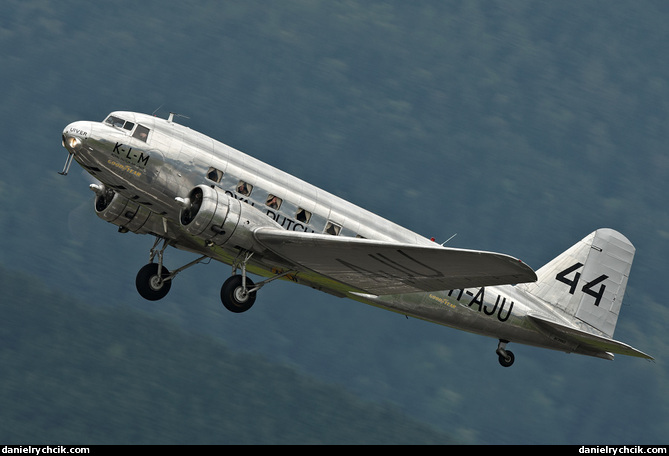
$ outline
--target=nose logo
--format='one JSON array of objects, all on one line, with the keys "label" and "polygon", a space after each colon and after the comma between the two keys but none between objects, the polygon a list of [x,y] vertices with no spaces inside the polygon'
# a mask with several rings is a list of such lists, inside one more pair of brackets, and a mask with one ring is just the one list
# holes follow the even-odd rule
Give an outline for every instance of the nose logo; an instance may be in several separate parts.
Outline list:
[{"label": "nose logo", "polygon": [[141,167],[147,166],[150,154],[144,155],[143,151],[133,151],[133,147],[128,147],[121,143],[117,142],[113,149],[113,153],[117,156],[132,163]]},{"label": "nose logo", "polygon": [[80,136],[83,137],[88,137],[88,132],[84,130],[74,127],[69,127],[69,130],[68,128],[67,133]]}]

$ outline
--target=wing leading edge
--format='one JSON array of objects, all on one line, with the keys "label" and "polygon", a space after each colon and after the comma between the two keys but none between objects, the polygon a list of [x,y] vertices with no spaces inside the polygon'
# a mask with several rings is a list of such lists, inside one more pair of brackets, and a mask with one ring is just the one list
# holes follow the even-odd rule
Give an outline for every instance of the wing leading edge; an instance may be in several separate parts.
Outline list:
[{"label": "wing leading edge", "polygon": [[254,232],[256,240],[277,255],[296,265],[351,287],[351,291],[361,291],[376,295],[383,295],[445,290],[520,283],[536,281],[537,277],[531,268],[515,258],[501,254],[481,251],[447,248],[439,246],[423,246],[326,235],[260,228]]}]

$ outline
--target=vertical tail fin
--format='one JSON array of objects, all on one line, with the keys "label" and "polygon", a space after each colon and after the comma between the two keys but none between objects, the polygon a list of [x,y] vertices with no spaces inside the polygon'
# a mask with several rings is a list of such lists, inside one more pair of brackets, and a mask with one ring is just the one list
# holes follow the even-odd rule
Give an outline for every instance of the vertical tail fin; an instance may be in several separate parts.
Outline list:
[{"label": "vertical tail fin", "polygon": [[635,251],[634,247],[626,237],[616,231],[609,229],[598,229],[548,263],[537,271],[538,280],[534,283],[517,285],[531,294],[551,304],[599,331],[611,338],[613,334],[622,302]]}]

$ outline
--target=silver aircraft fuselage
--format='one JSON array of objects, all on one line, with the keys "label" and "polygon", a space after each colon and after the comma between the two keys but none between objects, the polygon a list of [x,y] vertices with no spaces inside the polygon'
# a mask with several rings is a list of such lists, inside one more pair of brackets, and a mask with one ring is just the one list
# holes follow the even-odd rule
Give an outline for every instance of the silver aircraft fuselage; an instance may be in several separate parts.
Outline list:
[{"label": "silver aircraft fuselage", "polygon": [[[237,266],[241,250],[259,253],[247,258],[249,271],[263,277],[277,276],[330,293],[443,325],[499,339],[502,354],[507,341],[612,359],[613,352],[643,356],[630,347],[618,342],[613,347],[581,343],[578,338],[562,337],[554,328],[571,328],[575,331],[587,331],[594,338],[609,339],[611,334],[590,327],[561,309],[517,286],[505,285],[382,295],[352,291],[339,282],[308,270],[291,273],[291,263],[272,253],[262,255],[264,248],[253,235],[252,228],[263,227],[302,233],[327,234],[336,236],[433,247],[436,243],[426,238],[224,144],[173,121],[139,113],[120,111],[111,113],[104,122],[80,121],[69,124],[63,131],[63,143],[69,154],[63,174],[67,173],[72,157],[102,184],[91,186],[96,192],[96,212],[102,219],[119,226],[120,231],[154,235],[172,246]],[[235,217],[235,225],[222,226],[216,233],[200,234],[196,229],[184,230],[184,207],[202,196],[191,191],[197,187],[215,189],[218,195],[227,195],[225,210],[228,218]],[[592,296],[597,287],[586,284],[584,291]]]}]

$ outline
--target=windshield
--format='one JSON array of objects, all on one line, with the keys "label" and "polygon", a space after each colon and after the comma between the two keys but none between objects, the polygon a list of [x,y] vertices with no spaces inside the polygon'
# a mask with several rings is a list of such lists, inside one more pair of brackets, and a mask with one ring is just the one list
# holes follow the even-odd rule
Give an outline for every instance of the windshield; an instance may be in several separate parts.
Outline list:
[{"label": "windshield", "polygon": [[140,124],[136,124],[114,115],[109,115],[104,121],[105,124],[130,132],[134,130],[132,134],[133,137],[142,141],[146,142],[149,135],[150,129]]},{"label": "windshield", "polygon": [[135,124],[133,122],[125,121],[124,119],[114,116],[110,115],[105,119],[104,123],[118,128],[122,128],[129,131],[132,130]]}]

